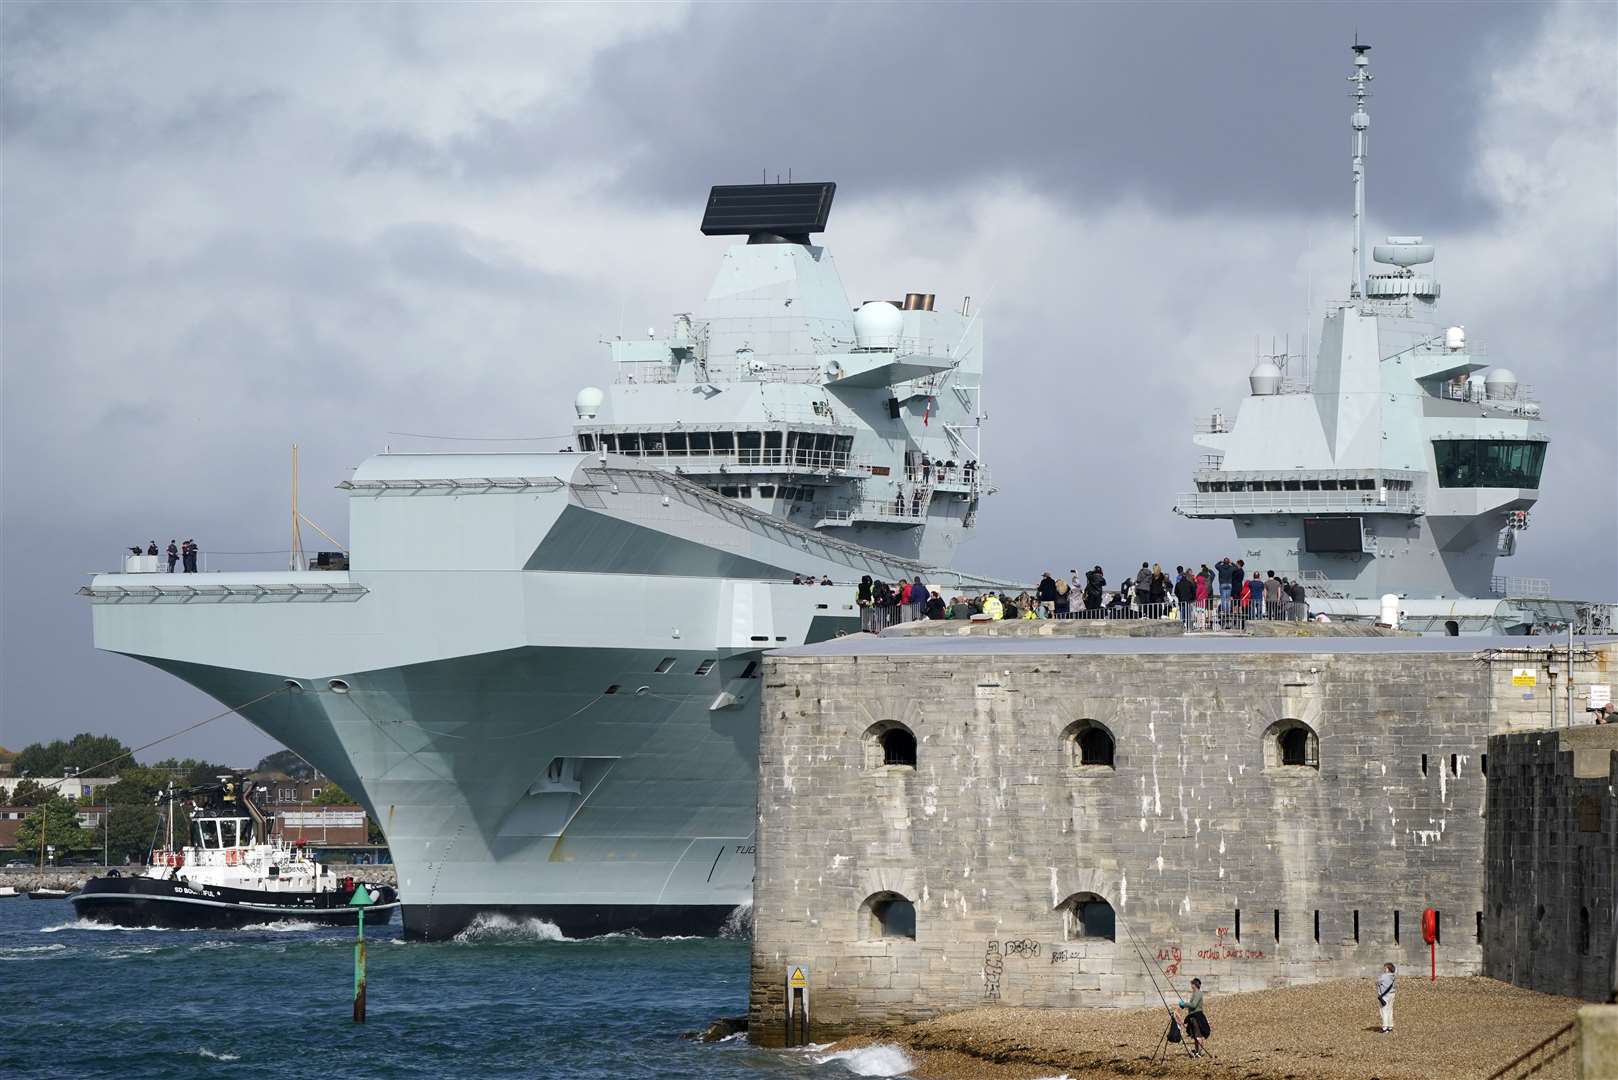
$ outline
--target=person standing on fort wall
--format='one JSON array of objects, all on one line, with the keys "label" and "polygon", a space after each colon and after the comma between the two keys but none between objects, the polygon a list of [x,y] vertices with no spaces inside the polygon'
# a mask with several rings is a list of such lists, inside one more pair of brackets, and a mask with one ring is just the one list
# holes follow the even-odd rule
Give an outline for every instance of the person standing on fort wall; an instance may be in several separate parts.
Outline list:
[{"label": "person standing on fort wall", "polygon": [[1376,991],[1380,1009],[1381,1033],[1391,1033],[1393,1029],[1393,1008],[1395,993],[1395,964],[1386,963],[1383,972],[1376,978]]}]

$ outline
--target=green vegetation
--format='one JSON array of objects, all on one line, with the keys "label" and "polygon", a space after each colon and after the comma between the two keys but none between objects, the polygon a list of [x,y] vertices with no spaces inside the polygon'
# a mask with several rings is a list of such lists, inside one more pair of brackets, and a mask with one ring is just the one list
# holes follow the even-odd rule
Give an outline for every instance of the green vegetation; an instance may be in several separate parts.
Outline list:
[{"label": "green vegetation", "polygon": [[[86,732],[74,736],[68,740],[56,740],[49,743],[34,743],[17,752],[12,764],[14,774],[35,777],[59,777],[78,771],[96,770],[97,775],[118,775],[120,768],[133,763],[126,745],[113,736],[97,735]],[[118,760],[103,764],[114,758]]]},{"label": "green vegetation", "polygon": [[44,839],[46,844],[54,847],[57,857],[67,853],[87,851],[93,848],[95,837],[78,825],[74,803],[64,798],[54,798],[39,806],[20,823],[17,835],[18,852],[38,853],[41,841],[41,823],[43,819],[45,832]]},{"label": "green vegetation", "polygon": [[268,755],[260,760],[255,768],[254,772],[281,774],[293,779],[312,779],[317,775],[314,769],[302,758],[291,750],[283,750]]}]

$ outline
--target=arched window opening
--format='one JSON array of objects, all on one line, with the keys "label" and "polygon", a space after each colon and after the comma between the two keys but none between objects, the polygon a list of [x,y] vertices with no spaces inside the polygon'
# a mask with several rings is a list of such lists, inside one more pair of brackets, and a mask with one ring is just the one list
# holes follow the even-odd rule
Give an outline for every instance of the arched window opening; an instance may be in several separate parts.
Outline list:
[{"label": "arched window opening", "polygon": [[865,765],[868,770],[914,770],[917,765],[917,741],[913,732],[903,724],[892,720],[885,720],[873,725],[865,732]]},{"label": "arched window opening", "polygon": [[907,898],[900,894],[892,892],[880,892],[869,897],[862,905],[865,916],[866,937],[871,938],[897,938],[914,940],[916,936],[916,915],[914,904]]},{"label": "arched window opening", "polygon": [[1108,901],[1097,894],[1086,892],[1072,895],[1057,906],[1063,916],[1064,937],[1069,940],[1074,939],[1116,940],[1116,921],[1114,909]]},{"label": "arched window opening", "polygon": [[906,766],[914,768],[917,761],[917,749],[915,737],[907,730],[896,727],[883,733],[880,738],[883,754],[883,765],[888,766]]},{"label": "arched window opening", "polygon": [[1266,733],[1264,753],[1266,767],[1273,770],[1319,770],[1318,737],[1312,728],[1300,721],[1293,719],[1283,719],[1272,725]]},{"label": "arched window opening", "polygon": [[1069,725],[1063,732],[1064,755],[1069,765],[1088,771],[1109,771],[1115,769],[1115,739],[1107,728],[1093,720],[1085,719]]}]

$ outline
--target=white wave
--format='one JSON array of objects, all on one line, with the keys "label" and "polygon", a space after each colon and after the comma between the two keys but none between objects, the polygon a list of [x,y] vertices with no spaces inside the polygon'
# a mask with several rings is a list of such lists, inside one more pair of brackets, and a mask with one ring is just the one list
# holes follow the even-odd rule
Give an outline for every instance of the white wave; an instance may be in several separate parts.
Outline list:
[{"label": "white wave", "polygon": [[508,942],[568,941],[554,923],[536,918],[526,918],[518,919],[496,913],[479,913],[467,927],[455,935],[452,940],[458,943],[475,944]]},{"label": "white wave", "polygon": [[753,934],[753,903],[749,901],[738,906],[730,912],[720,930],[720,937],[725,938],[751,938]]},{"label": "white wave", "polygon": [[43,945],[0,948],[0,958],[19,958],[26,955],[63,951],[67,949],[66,945],[58,943]]},{"label": "white wave", "polygon": [[69,930],[78,930],[102,932],[200,932],[200,928],[191,928],[127,927],[105,924],[82,919],[78,919],[70,922],[40,928],[39,933],[52,933]]},{"label": "white wave", "polygon": [[333,927],[315,922],[304,920],[286,920],[254,925],[243,929],[251,931],[262,931],[275,933],[308,931],[312,930],[333,929]]},{"label": "white wave", "polygon": [[837,1064],[852,1074],[860,1076],[895,1077],[905,1075],[914,1068],[914,1064],[900,1047],[890,1044],[879,1044],[853,1049],[840,1051],[814,1058],[817,1064]]},{"label": "white wave", "polygon": [[209,1059],[227,1062],[232,1062],[240,1059],[240,1055],[223,1052],[217,1052],[205,1047],[199,1047],[196,1052],[198,1056]]}]

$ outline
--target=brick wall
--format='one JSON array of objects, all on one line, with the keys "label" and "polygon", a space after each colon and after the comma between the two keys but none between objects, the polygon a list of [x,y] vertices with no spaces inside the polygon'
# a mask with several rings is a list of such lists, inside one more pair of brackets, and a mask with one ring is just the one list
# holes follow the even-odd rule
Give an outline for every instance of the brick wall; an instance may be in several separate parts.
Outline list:
[{"label": "brick wall", "polygon": [[[1306,652],[1192,655],[975,655],[946,639],[908,655],[793,655],[767,658],[762,714],[751,1032],[760,1044],[781,1041],[786,964],[810,964],[815,1038],[992,1002],[1047,1006],[1125,1006],[1156,1002],[1156,965],[1169,969],[1180,988],[1194,974],[1214,994],[1346,976],[1371,978],[1385,960],[1414,975],[1428,969],[1420,915],[1429,906],[1441,910],[1440,974],[1481,971],[1486,738],[1507,721],[1490,717],[1500,663],[1483,654]],[[1115,740],[1114,768],[1075,765],[1062,734],[1086,720],[1104,726]],[[1060,906],[1078,893],[1103,898],[1116,912],[1116,941],[1084,937]],[[904,724],[918,740],[915,769],[881,765],[865,734],[886,721]],[[891,894],[915,903],[915,939],[878,936],[866,901]],[[1309,726],[1317,740],[1318,768],[1279,765],[1273,729],[1292,720]]]},{"label": "brick wall", "polygon": [[1484,974],[1532,989],[1604,1002],[1615,985],[1614,901],[1618,872],[1618,726],[1501,736],[1490,739],[1489,803]]}]

